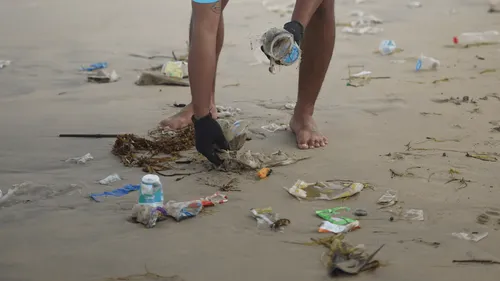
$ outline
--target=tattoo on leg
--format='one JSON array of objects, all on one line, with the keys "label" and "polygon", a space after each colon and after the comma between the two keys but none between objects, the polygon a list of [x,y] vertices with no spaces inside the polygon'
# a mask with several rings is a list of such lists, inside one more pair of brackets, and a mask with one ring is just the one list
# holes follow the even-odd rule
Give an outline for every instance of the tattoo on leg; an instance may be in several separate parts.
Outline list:
[{"label": "tattoo on leg", "polygon": [[220,0],[218,1],[212,5],[212,11],[217,14],[220,14],[222,9],[221,6],[221,2]]}]

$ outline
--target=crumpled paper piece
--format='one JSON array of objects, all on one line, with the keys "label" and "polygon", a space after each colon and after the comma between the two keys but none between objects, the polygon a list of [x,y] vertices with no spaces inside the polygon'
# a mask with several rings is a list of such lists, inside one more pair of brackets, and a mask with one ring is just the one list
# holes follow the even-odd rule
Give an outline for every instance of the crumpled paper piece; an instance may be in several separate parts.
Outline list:
[{"label": "crumpled paper piece", "polygon": [[326,182],[307,183],[299,179],[291,188],[284,187],[290,194],[298,199],[313,200],[332,200],[350,197],[362,191],[365,185],[361,183],[352,183],[343,185],[334,183]]}]

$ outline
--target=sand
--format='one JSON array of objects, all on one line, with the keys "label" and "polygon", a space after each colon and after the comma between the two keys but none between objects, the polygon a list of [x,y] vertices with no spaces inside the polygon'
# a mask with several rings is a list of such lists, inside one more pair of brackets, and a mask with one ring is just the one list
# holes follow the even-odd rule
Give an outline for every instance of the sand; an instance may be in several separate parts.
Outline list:
[{"label": "sand", "polygon": [[[337,27],[336,50],[315,111],[318,124],[329,139],[328,148],[298,152],[290,132],[275,132],[262,139],[255,138],[244,147],[258,151],[268,152],[278,149],[313,158],[290,166],[278,168],[267,180],[257,181],[249,176],[240,176],[239,192],[229,192],[229,202],[214,209],[213,213],[178,223],[166,221],[149,230],[126,221],[137,198],[137,192],[121,198],[106,198],[100,203],[89,201],[87,194],[119,188],[126,183],[138,183],[143,173],[137,168],[125,168],[110,152],[113,139],[65,139],[56,137],[61,133],[144,133],[177,109],[170,106],[175,102],[189,102],[189,89],[176,87],[140,87],[133,84],[138,74],[134,70],[160,62],[131,57],[128,53],[165,54],[185,48],[190,10],[189,1],[74,0],[0,1],[0,60],[11,59],[12,65],[0,70],[0,145],[1,165],[0,188],[5,193],[14,184],[30,181],[52,189],[41,188],[29,195],[29,201],[0,209],[0,277],[1,281],[96,280],[144,273],[145,264],[150,271],[166,276],[178,275],[185,280],[328,280],[326,270],[319,259],[324,249],[283,243],[324,236],[316,233],[320,219],[314,216],[315,210],[340,206],[366,209],[370,215],[360,223],[362,228],[346,235],[352,244],[364,244],[370,252],[386,243],[377,258],[385,265],[375,271],[359,275],[355,280],[411,281],[416,280],[497,280],[500,269],[497,265],[453,265],[452,259],[477,258],[500,259],[498,224],[478,225],[474,219],[487,207],[499,207],[499,162],[484,162],[457,152],[419,152],[428,156],[407,155],[402,159],[392,159],[385,154],[404,151],[408,142],[416,143],[430,136],[442,140],[459,138],[458,142],[425,142],[413,146],[485,152],[499,152],[500,133],[492,133],[490,121],[499,120],[500,101],[494,98],[478,100],[486,94],[498,92],[500,69],[500,46],[487,46],[465,49],[445,48],[453,36],[462,32],[491,30],[500,27],[500,14],[487,14],[487,0],[422,1],[423,8],[409,9],[404,1],[368,0],[360,5],[350,1],[336,1],[337,21],[350,21],[350,10],[361,10],[384,19],[382,34],[356,36],[343,34]],[[296,96],[297,70],[293,65],[272,76],[265,65],[253,65],[255,58],[249,46],[249,37],[257,36],[270,27],[282,25],[289,18],[267,11],[258,0],[233,0],[225,11],[226,39],[218,70],[217,104],[242,108],[244,118],[257,127],[272,122],[288,122],[290,111],[263,108],[259,103],[278,104],[293,102]],[[299,202],[283,191],[298,179],[313,181],[339,178],[370,182],[376,190],[367,189],[354,199],[332,202]],[[178,180],[162,177],[167,200],[188,200],[212,194],[217,188],[204,185],[199,179],[222,177],[226,175],[213,172]],[[390,214],[377,210],[376,200],[388,189],[398,190],[402,208],[424,209],[425,220],[420,222],[388,221]],[[249,208],[270,206],[293,223],[282,234],[258,229],[249,214]],[[123,77],[119,82],[107,84],[88,84],[78,70],[80,65],[105,61]],[[363,88],[346,87],[348,64],[362,64],[376,76],[391,76],[385,80],[374,80]],[[422,53],[440,59],[439,71],[415,73],[411,58],[400,65],[389,61],[416,57]],[[392,39],[405,51],[386,58],[372,53],[382,39]],[[464,230],[489,232],[489,236],[477,243],[457,239],[450,234]],[[474,112],[475,104],[438,104],[430,100],[450,96],[477,100],[480,112]],[[403,170],[417,165],[414,178],[390,178],[389,169]],[[472,181],[463,189],[455,182],[446,184],[449,169],[460,171],[457,177]],[[126,179],[111,186],[98,185],[96,181],[116,172]],[[83,165],[64,163],[64,159],[83,155],[90,152],[95,160]],[[419,238],[442,243],[436,248],[410,241]],[[479,74],[488,68],[497,68],[496,72]],[[449,78],[449,82],[431,83],[440,78]],[[423,116],[421,111],[441,114]],[[223,87],[237,82],[239,86]]]}]

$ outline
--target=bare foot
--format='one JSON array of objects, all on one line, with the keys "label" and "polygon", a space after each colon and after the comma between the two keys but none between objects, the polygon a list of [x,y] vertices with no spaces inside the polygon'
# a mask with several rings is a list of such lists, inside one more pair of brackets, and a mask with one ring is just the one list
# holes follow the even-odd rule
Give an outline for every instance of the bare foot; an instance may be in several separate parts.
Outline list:
[{"label": "bare foot", "polygon": [[[168,118],[161,121],[160,124],[161,127],[166,128],[173,130],[177,130],[186,127],[192,123],[193,108],[191,103],[190,103],[179,112],[172,116]],[[215,120],[217,117],[217,111],[215,107],[216,106],[212,106],[211,112],[212,116]]]},{"label": "bare foot", "polygon": [[312,116],[307,115],[303,116],[299,116],[294,114],[290,122],[290,127],[292,131],[296,136],[297,145],[299,149],[310,149],[314,148],[325,147],[328,143],[327,138],[322,135],[318,130],[315,122]]}]

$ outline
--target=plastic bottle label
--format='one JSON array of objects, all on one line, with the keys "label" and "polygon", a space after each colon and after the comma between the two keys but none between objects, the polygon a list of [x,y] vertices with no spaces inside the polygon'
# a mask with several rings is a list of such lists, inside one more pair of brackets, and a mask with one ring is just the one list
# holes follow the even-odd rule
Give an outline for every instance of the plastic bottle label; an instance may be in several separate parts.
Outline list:
[{"label": "plastic bottle label", "polygon": [[284,65],[290,65],[296,62],[299,58],[300,54],[300,49],[299,47],[295,42],[292,47],[291,52],[281,60],[281,63]]},{"label": "plastic bottle label", "polygon": [[159,206],[163,205],[164,199],[163,194],[163,190],[161,184],[149,184],[141,183],[141,187],[139,191],[139,195],[138,204],[143,205]]}]

